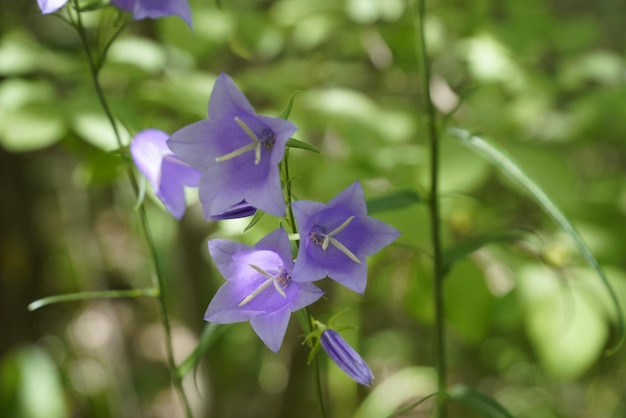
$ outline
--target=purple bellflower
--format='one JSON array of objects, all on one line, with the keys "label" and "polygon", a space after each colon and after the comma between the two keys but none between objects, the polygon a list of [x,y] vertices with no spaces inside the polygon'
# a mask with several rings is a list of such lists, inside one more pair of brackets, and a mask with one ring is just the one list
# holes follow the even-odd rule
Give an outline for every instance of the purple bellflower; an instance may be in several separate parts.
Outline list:
[{"label": "purple bellflower", "polygon": [[169,135],[162,131],[154,129],[148,129],[140,132],[134,137],[130,145],[130,151],[134,162],[138,169],[147,179],[151,185],[156,195],[160,199],[171,214],[178,219],[183,216],[186,206],[184,187],[198,187],[200,179],[200,173],[186,164],[173,154],[166,144]]},{"label": "purple bellflower", "polygon": [[369,386],[373,382],[374,376],[371,370],[367,364],[362,358],[341,336],[338,332],[331,328],[327,328],[322,331],[320,338],[321,345],[333,362],[347,374],[350,378],[363,385]]},{"label": "purple bellflower", "polygon": [[367,283],[367,268],[366,257],[375,253],[395,240],[400,234],[396,229],[382,222],[367,216],[367,209],[362,188],[358,180],[325,204],[311,201],[296,201],[292,205],[295,220],[301,239],[300,246],[294,269],[294,281],[308,282],[318,280],[327,276],[356,292],[363,293]]},{"label": "purple bellflower", "polygon": [[[190,28],[192,27],[191,10],[187,0],[111,0],[111,3],[118,8],[127,11],[133,15],[134,20],[139,20],[147,18],[157,18],[175,15],[179,16]],[[62,8],[69,0],[38,0],[38,4],[43,14],[50,14]]]},{"label": "purple bellflower", "polygon": [[287,121],[279,118],[257,115],[251,105],[229,76],[222,73],[217,79],[208,106],[208,118],[185,127],[173,134],[168,142],[169,147],[184,161],[202,172],[199,192],[205,218],[214,219],[236,205],[247,205],[277,216],[285,216],[285,208],[280,179],[278,163],[283,159],[287,142],[296,129],[294,125]]},{"label": "purple bellflower", "polygon": [[42,13],[45,14],[49,14],[54,12],[58,10],[65,5],[68,1],[69,0],[38,0],[38,4]]},{"label": "purple bellflower", "polygon": [[152,19],[175,15],[180,17],[191,29],[192,25],[191,11],[188,0],[111,0],[112,4],[120,9],[127,11],[133,15],[134,20],[139,20],[147,18],[152,18]]},{"label": "purple bellflower", "polygon": [[244,244],[218,239],[209,241],[209,251],[217,268],[227,281],[218,291],[210,303],[204,317],[206,321],[223,324],[248,321],[262,341],[274,352],[278,351],[284,338],[291,313],[313,303],[322,296],[323,291],[309,283],[297,283],[291,279],[293,263],[289,240],[286,232],[282,229],[278,229],[266,236],[253,247]]}]

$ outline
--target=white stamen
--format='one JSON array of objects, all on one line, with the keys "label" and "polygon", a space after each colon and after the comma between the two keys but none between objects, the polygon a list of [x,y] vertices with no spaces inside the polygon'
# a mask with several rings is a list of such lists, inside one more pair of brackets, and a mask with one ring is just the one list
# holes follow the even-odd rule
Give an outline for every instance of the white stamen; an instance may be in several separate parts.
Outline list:
[{"label": "white stamen", "polygon": [[325,236],[322,244],[322,248],[325,252],[326,251],[330,243],[330,239],[335,235],[337,234],[347,227],[355,217],[354,215],[350,217],[339,226]]},{"label": "white stamen", "polygon": [[242,121],[239,117],[235,117],[235,119],[236,123],[240,126],[255,143],[259,143],[260,141],[258,137],[252,131],[243,120]]},{"label": "white stamen", "polygon": [[261,142],[259,139],[243,120],[238,117],[234,117],[235,121],[246,133],[253,142],[253,143],[247,145],[224,155],[216,158],[215,161],[217,162],[221,162],[229,160],[245,153],[249,151],[254,150],[255,156],[254,162],[257,166],[261,158]]},{"label": "white stamen", "polygon": [[351,223],[355,216],[353,215],[332,231],[329,233],[324,235],[324,238],[321,245],[323,250],[326,251],[330,244],[332,245],[343,253],[348,257],[354,262],[361,265],[361,262],[355,254],[353,253],[339,241],[333,237],[337,234],[343,230]]},{"label": "white stamen", "polygon": [[354,262],[361,265],[361,261],[357,258],[355,254],[353,253],[339,241],[334,238],[330,237],[330,243],[347,256]]},{"label": "white stamen", "polygon": [[250,267],[268,279],[255,289],[252,293],[247,296],[240,302],[238,306],[241,307],[245,305],[251,301],[262,292],[269,287],[272,283],[279,294],[284,298],[286,298],[286,295],[284,291],[281,287],[278,281],[279,276],[273,276],[261,268],[253,264],[249,264],[249,268]]},{"label": "white stamen", "polygon": [[221,162],[229,160],[245,153],[252,150],[255,150],[255,155],[257,146],[256,144],[249,144],[245,146],[215,159],[216,162]]},{"label": "white stamen", "polygon": [[250,294],[243,299],[242,302],[240,302],[238,306],[241,307],[245,305],[255,298],[257,296],[269,286],[274,280],[272,277],[264,282],[256,289]]},{"label": "white stamen", "polygon": [[275,277],[273,280],[273,282],[274,286],[278,293],[284,298],[286,298],[286,294],[285,293],[276,279]]}]

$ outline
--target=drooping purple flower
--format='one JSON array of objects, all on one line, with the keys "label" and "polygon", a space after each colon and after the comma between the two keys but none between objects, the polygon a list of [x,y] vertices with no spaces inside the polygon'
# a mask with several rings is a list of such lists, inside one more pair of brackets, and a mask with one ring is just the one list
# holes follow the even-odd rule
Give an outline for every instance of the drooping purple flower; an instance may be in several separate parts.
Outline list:
[{"label": "drooping purple flower", "polygon": [[217,219],[216,216],[245,201],[248,205],[276,216],[285,216],[285,206],[282,193],[278,164],[283,159],[287,142],[296,129],[294,125],[287,121],[279,118],[257,115],[248,101],[229,76],[222,73],[217,79],[208,105],[208,119],[194,123],[174,133],[168,141],[169,146],[181,159],[202,172],[200,184],[200,197],[205,217],[209,219]]},{"label": "drooping purple flower", "polygon": [[366,287],[367,275],[366,257],[375,253],[395,240],[400,234],[396,229],[378,220],[367,216],[367,209],[362,188],[358,180],[325,204],[311,201],[297,201],[292,204],[294,216],[301,239],[300,247],[294,268],[294,280],[305,282],[318,280],[328,276],[334,280],[359,293],[363,293]]},{"label": "drooping purple flower", "polygon": [[38,4],[43,14],[49,14],[54,12],[58,10],[65,5],[68,1],[69,0],[38,0]]},{"label": "drooping purple flower", "polygon": [[291,312],[295,311],[309,305],[319,299],[324,292],[310,283],[297,283],[292,280],[292,269],[293,265],[289,240],[286,232],[282,229],[278,229],[266,236],[253,247],[244,244],[218,239],[209,241],[209,251],[217,268],[227,281],[218,291],[208,306],[204,320],[222,324],[249,321],[259,337],[272,351],[277,352],[284,338]]},{"label": "drooping purple flower", "polygon": [[221,220],[239,218],[250,216],[255,214],[257,209],[247,204],[245,200],[227,209],[226,210],[211,217],[211,219],[216,221]]},{"label": "drooping purple flower", "polygon": [[147,18],[152,18],[152,19],[175,15],[180,17],[190,27],[192,27],[191,9],[187,0],[110,0],[113,5],[132,14],[135,20],[139,20]]},{"label": "drooping purple flower", "polygon": [[200,179],[200,172],[186,164],[173,154],[166,144],[169,135],[162,131],[154,129],[148,129],[140,132],[134,137],[130,145],[130,150],[134,163],[150,183],[155,194],[163,203],[171,214],[179,220],[184,214],[186,207],[184,187],[198,187]]},{"label": "drooping purple flower", "polygon": [[322,331],[320,338],[321,345],[333,362],[337,364],[348,376],[360,384],[368,386],[372,383],[374,376],[371,370],[367,364],[357,352],[333,329],[327,328]]}]

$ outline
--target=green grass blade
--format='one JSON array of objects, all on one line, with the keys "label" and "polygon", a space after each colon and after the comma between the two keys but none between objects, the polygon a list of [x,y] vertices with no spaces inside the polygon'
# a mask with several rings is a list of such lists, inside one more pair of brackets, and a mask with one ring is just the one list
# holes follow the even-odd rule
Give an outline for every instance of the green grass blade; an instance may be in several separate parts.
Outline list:
[{"label": "green grass blade", "polygon": [[291,96],[286,107],[281,113],[278,117],[287,120],[289,117],[292,109],[295,96],[300,92],[296,90]]},{"label": "green grass blade", "polygon": [[419,400],[399,409],[395,411],[389,415],[385,416],[385,418],[392,418],[397,417],[403,415],[417,407],[426,401],[438,395],[439,393],[440,392],[436,392],[422,398]]},{"label": "green grass blade", "polygon": [[249,230],[253,228],[261,219],[265,214],[266,213],[260,210],[257,210],[248,225],[244,228],[243,233],[245,233]]},{"label": "green grass blade", "polygon": [[504,231],[502,232],[496,232],[473,237],[455,244],[446,249],[442,255],[442,269],[443,275],[449,273],[455,263],[483,247],[490,244],[503,241],[512,241],[521,238],[522,235],[520,231]]},{"label": "green grass blade", "polygon": [[514,418],[512,414],[505,409],[502,405],[492,398],[485,395],[469,387],[461,385],[458,385],[451,388],[448,392],[450,398],[469,407],[480,414],[481,417],[490,418]]},{"label": "green grass blade", "polygon": [[372,214],[389,210],[400,209],[415,204],[423,202],[423,200],[420,195],[412,191],[408,191],[401,191],[385,196],[368,200],[367,203],[368,214]]},{"label": "green grass blade", "polygon": [[302,149],[316,153],[320,154],[320,150],[316,147],[312,145],[302,141],[295,138],[290,138],[287,143],[286,146],[291,148],[295,148]]},{"label": "green grass blade", "polygon": [[151,297],[153,298],[158,296],[158,290],[154,288],[146,288],[142,289],[118,290],[95,291],[89,292],[80,292],[47,297],[33,301],[28,306],[29,311],[33,311],[45,306],[56,303],[94,299],[130,298],[147,297]]},{"label": "green grass blade", "polygon": [[525,189],[539,205],[572,239],[580,253],[591,267],[596,271],[608,293],[617,312],[619,335],[618,341],[606,351],[606,355],[611,355],[618,351],[623,344],[625,336],[623,312],[614,290],[610,284],[606,275],[593,255],[573,226],[566,217],[536,183],[532,181],[512,159],[481,138],[465,130],[451,127],[448,132],[465,146],[486,160],[494,165],[512,180]]},{"label": "green grass blade", "polygon": [[184,377],[187,373],[193,369],[198,362],[200,358],[208,349],[213,343],[227,328],[223,326],[219,327],[219,324],[213,323],[207,323],[204,329],[197,347],[177,368],[177,373],[180,378]]}]

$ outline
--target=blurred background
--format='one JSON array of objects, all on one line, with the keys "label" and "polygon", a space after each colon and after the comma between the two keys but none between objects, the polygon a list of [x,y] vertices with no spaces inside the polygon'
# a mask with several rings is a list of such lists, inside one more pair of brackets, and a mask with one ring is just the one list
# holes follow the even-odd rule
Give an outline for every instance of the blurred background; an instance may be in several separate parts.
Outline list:
[{"label": "blurred background", "polygon": [[[169,379],[155,299],[97,300],[51,305],[29,313],[27,305],[38,298],[71,292],[149,287],[152,267],[134,208],[136,202],[109,126],[97,102],[79,40],[72,28],[57,17],[41,15],[35,1],[0,0],[0,337],[0,416],[15,418],[98,417],[180,417],[182,413]],[[113,111],[131,135],[147,127],[171,132],[205,117],[214,79],[222,72],[230,74],[260,114],[278,115],[298,89],[290,119],[300,128],[296,137],[320,148],[321,155],[293,149],[290,154],[294,193],[301,199],[326,201],[359,178],[369,199],[407,190],[427,195],[428,151],[414,8],[405,0],[221,0],[191,0],[193,32],[178,18],[132,22],[113,45],[100,77]],[[626,3],[622,0],[454,1],[427,1],[426,35],[433,71],[430,89],[444,128],[456,126],[484,135],[515,159],[569,217],[604,268],[622,303],[626,307],[626,31]],[[486,244],[453,267],[446,279],[447,354],[450,384],[467,384],[497,400],[519,418],[626,418],[626,348],[607,358],[602,351],[616,340],[616,313],[594,272],[587,267],[572,244],[539,207],[504,176],[447,135],[442,135],[441,196],[445,247],[481,238]],[[404,233],[398,241],[370,259],[369,284],[363,297],[325,281],[326,298],[313,306],[314,317],[324,320],[347,307],[337,324],[359,327],[342,333],[370,364],[377,378],[371,388],[360,387],[322,357],[324,385],[332,417],[382,418],[396,408],[435,391],[430,228],[425,204],[373,214]],[[279,354],[270,353],[246,323],[221,327],[214,341],[184,382],[197,417],[317,417],[313,372],[297,321],[293,319]],[[278,225],[269,215],[242,236],[249,219],[207,224],[196,201],[179,223],[149,194],[146,204],[166,278],[176,360],[180,362],[195,349],[205,325],[202,314],[222,280],[208,257],[207,239],[221,237],[252,244]],[[115,9],[85,14],[92,38],[116,22]],[[403,417],[431,417],[433,404],[428,402]],[[450,417],[478,417],[461,405],[451,404]]]}]

